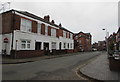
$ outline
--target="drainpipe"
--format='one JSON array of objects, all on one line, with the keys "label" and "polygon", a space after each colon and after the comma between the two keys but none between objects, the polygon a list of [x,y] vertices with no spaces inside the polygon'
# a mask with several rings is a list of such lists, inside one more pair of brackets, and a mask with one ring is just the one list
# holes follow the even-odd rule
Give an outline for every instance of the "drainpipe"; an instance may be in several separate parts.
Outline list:
[{"label": "drainpipe", "polygon": [[[11,24],[12,36],[12,41],[11,46],[11,50],[13,50],[13,46],[14,34],[14,26],[15,20],[14,22],[15,18],[15,11],[13,10],[14,13],[11,14],[11,20],[12,18]],[[12,14],[13,14],[13,15],[12,16]]]}]

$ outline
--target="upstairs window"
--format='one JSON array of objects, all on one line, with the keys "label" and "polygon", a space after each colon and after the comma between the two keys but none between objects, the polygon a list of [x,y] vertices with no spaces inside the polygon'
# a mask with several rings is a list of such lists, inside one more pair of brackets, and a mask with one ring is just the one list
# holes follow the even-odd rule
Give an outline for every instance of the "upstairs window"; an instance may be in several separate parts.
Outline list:
[{"label": "upstairs window", "polygon": [[48,27],[49,26],[45,25],[45,35],[48,35]]},{"label": "upstairs window", "polygon": [[21,31],[30,32],[32,31],[32,22],[29,20],[28,20],[21,18]]},{"label": "upstairs window", "polygon": [[42,24],[38,23],[37,33],[41,34],[41,25]]},{"label": "upstairs window", "polygon": [[63,37],[66,37],[66,31],[63,31]]},{"label": "upstairs window", "polygon": [[70,33],[70,39],[73,39],[73,35],[74,34]]},{"label": "upstairs window", "polygon": [[56,29],[51,29],[51,36],[55,36],[56,38]]}]

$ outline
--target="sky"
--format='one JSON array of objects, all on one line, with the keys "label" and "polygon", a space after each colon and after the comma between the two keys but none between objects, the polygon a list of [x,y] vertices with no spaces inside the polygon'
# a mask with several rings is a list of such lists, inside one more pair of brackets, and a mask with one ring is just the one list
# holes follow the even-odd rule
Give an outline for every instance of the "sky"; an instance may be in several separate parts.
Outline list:
[{"label": "sky", "polygon": [[[75,33],[77,33],[81,31],[87,33],[91,33],[92,37],[92,43],[99,41],[100,41],[104,40],[106,35],[106,31],[102,30],[104,27],[110,35],[111,34],[114,32],[117,32],[118,28],[118,0],[82,0],[48,0],[50,1],[46,0],[28,0],[30,1],[24,0],[8,0],[11,2],[10,9],[14,9],[23,11],[27,11],[43,18],[46,15],[50,15],[50,20],[55,20],[55,22],[58,26],[60,22],[61,23],[63,27],[64,27],[69,30]],[[1,1],[1,3],[5,3],[6,1],[4,0],[4,2]]]}]

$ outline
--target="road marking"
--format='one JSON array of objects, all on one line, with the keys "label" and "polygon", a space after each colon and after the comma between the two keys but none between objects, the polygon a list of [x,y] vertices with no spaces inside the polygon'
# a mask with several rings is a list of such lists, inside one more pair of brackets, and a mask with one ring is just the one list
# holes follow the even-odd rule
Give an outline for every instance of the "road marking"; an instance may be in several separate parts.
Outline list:
[{"label": "road marking", "polygon": [[81,68],[85,67],[87,65],[93,61],[100,56],[101,56],[101,52],[100,54],[96,56],[91,59],[90,59],[83,64],[78,66],[75,70],[76,75],[80,78],[84,80],[91,80],[83,75],[82,77],[79,73]]}]

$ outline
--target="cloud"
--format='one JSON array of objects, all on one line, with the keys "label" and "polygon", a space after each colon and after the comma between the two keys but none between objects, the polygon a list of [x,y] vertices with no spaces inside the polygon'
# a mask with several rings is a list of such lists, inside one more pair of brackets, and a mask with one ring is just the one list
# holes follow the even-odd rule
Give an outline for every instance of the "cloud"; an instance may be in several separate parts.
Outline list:
[{"label": "cloud", "polygon": [[117,2],[31,2],[13,2],[11,7],[20,10],[25,10],[33,13],[34,14],[39,15],[37,16],[43,17],[45,15],[49,14],[51,17],[51,19],[54,19],[57,24],[62,23],[62,25],[73,32],[77,32],[81,31],[86,32],[90,32],[93,36],[93,42],[101,40],[104,40],[105,34],[105,32],[101,30],[103,29],[101,28],[105,28],[111,33],[116,32],[118,28],[118,10],[117,12],[118,8]]}]

